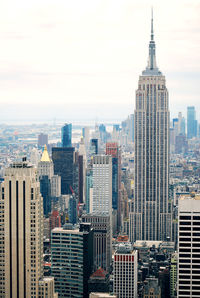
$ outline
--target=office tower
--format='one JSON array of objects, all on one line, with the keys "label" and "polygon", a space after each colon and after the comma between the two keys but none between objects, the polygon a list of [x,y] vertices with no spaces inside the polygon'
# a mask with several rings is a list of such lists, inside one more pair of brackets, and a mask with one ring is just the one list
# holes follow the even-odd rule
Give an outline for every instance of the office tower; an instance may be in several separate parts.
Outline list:
[{"label": "office tower", "polygon": [[72,124],[66,124],[62,127],[61,132],[61,137],[62,147],[72,147]]},{"label": "office tower", "polygon": [[137,276],[138,272],[137,265],[137,251],[133,249],[131,244],[129,243],[121,243],[117,248],[117,249],[114,254],[113,274],[114,278],[114,295],[115,293],[118,298],[136,298],[137,296]]},{"label": "office tower", "polygon": [[75,148],[72,147],[70,148],[54,147],[56,148],[52,148],[52,158],[54,166],[54,174],[57,175],[61,176],[61,194],[71,194],[74,184],[74,173],[75,153]]},{"label": "office tower", "polygon": [[91,139],[91,144],[90,149],[91,155],[97,155],[98,153],[98,139]]},{"label": "office tower", "polygon": [[38,173],[40,184],[40,191],[43,198],[43,202],[44,214],[46,217],[51,211],[51,179],[53,175],[53,163],[49,156],[46,145],[45,145],[41,160],[40,161],[38,164]]},{"label": "office tower", "polygon": [[170,273],[170,296],[171,298],[176,297],[177,297],[177,289],[176,291],[177,281],[177,253],[175,253],[171,256]]},{"label": "office tower", "polygon": [[70,196],[68,206],[68,213],[69,223],[74,224],[78,223],[77,222],[78,217],[77,210],[78,203],[76,198],[75,195],[71,195],[73,196]]},{"label": "office tower", "polygon": [[44,176],[48,176],[50,180],[52,177],[54,172],[53,167],[53,163],[49,156],[47,148],[47,147],[45,144],[44,148],[40,162],[38,164],[38,175],[39,177]]},{"label": "office tower", "polygon": [[75,226],[69,224],[61,228],[56,228],[52,231],[51,240],[52,273],[55,279],[55,288],[58,293],[59,297],[75,297],[77,298],[88,297],[88,280],[92,272],[93,260],[93,232],[90,224],[81,224],[79,229]]},{"label": "office tower", "polygon": [[87,214],[82,215],[82,219],[83,223],[91,223],[91,226],[94,232],[94,243],[93,248],[94,258],[93,256],[94,262],[94,270],[96,270],[100,267],[107,271],[108,272],[110,272],[111,257],[112,243],[111,220],[110,216],[106,213],[103,213],[99,212],[97,213],[89,214],[85,215]]},{"label": "office tower", "polygon": [[178,134],[185,135],[185,118],[183,117],[181,112],[179,112],[178,115]]},{"label": "office tower", "polygon": [[117,213],[117,228],[119,231],[120,226],[121,212],[121,203],[120,199],[121,189],[121,150],[117,143],[107,143],[106,146],[106,155],[108,155],[112,156],[112,207]]},{"label": "office tower", "polygon": [[175,143],[175,152],[176,154],[187,153],[188,149],[188,141],[186,137],[186,136],[181,134],[181,135],[176,136]]},{"label": "office tower", "polygon": [[[0,214],[1,218],[0,237],[1,238],[0,247],[1,252],[0,257],[0,273],[1,277],[0,284],[0,297],[38,297],[41,288],[40,288],[43,278],[43,200],[40,193],[39,183],[37,179],[37,170],[24,162],[14,163],[6,169],[4,182],[1,184],[0,199],[1,212]],[[50,281],[51,289],[55,283],[52,277]]]},{"label": "office tower", "polygon": [[135,180],[134,197],[133,224],[133,241],[137,240],[166,240],[169,236],[171,239],[171,212],[168,198],[169,172],[169,121],[168,98],[168,92],[165,83],[165,78],[159,70],[156,65],[155,45],[153,29],[153,18],[151,24],[151,38],[149,46],[149,59],[147,67],[139,78],[138,88],[136,92],[136,97],[134,133],[135,160],[134,171]]},{"label": "office tower", "polygon": [[187,108],[187,138],[190,139],[197,136],[197,125],[196,114],[195,107],[194,106],[190,106],[188,107]]},{"label": "office tower", "polygon": [[42,134],[38,135],[38,148],[41,148],[45,146],[46,145],[48,145],[48,135],[46,134],[40,133]]},{"label": "office tower", "polygon": [[92,208],[92,212],[107,212],[111,217],[112,213],[112,158],[111,156],[101,155],[95,155],[93,158],[92,162],[93,178],[93,195],[91,204]]},{"label": "office tower", "polygon": [[54,198],[59,198],[61,195],[61,177],[57,175],[53,175],[51,178],[51,197]]},{"label": "office tower", "polygon": [[89,147],[90,133],[90,128],[88,127],[83,127],[82,130],[82,135],[84,139],[84,142],[87,149]]},{"label": "office tower", "polygon": [[48,215],[51,211],[51,185],[50,180],[48,176],[41,176],[39,177],[40,187],[40,192],[43,198],[43,211],[45,216],[49,216]]},{"label": "office tower", "polygon": [[200,258],[200,253],[199,255],[200,247],[200,195],[186,196],[181,196],[179,200],[178,215],[178,273],[177,280],[178,282],[177,297],[181,298],[186,297],[200,297]]},{"label": "office tower", "polygon": [[86,151],[83,137],[81,137],[81,140],[79,146],[79,155],[78,159],[79,167],[79,202],[81,203],[85,202],[86,188],[86,168],[87,162]]},{"label": "office tower", "polygon": [[91,168],[88,168],[86,172],[86,213],[88,213],[92,212],[92,205],[93,189],[93,173]]},{"label": "office tower", "polygon": [[39,152],[37,148],[34,148],[31,150],[30,159],[31,164],[37,167],[38,165],[39,159],[40,161],[40,156]]}]

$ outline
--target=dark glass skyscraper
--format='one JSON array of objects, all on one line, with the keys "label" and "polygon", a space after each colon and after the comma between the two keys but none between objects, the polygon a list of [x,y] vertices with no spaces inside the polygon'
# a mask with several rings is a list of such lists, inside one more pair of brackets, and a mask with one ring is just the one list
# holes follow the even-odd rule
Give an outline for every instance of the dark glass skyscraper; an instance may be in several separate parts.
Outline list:
[{"label": "dark glass skyscraper", "polygon": [[71,190],[74,188],[74,172],[75,166],[74,168],[75,158],[75,148],[72,147],[70,148],[54,147],[56,148],[52,148],[52,158],[54,166],[54,174],[57,175],[61,176],[61,194],[70,194],[74,191]]},{"label": "dark glass skyscraper", "polygon": [[62,127],[61,131],[62,145],[62,147],[72,147],[72,124],[66,124]]}]

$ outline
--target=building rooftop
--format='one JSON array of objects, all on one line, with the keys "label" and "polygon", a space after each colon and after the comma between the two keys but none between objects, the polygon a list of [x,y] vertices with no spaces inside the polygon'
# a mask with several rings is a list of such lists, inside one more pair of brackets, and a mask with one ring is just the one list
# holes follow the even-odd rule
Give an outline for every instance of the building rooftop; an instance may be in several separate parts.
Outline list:
[{"label": "building rooftop", "polygon": [[44,149],[44,150],[40,161],[43,162],[51,162],[51,160],[48,153],[47,147],[45,144]]}]

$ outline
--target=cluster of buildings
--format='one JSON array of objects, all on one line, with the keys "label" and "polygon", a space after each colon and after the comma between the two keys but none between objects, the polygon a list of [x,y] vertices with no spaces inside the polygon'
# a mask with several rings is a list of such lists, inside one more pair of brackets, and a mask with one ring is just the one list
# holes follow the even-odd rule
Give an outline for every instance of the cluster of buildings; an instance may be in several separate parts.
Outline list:
[{"label": "cluster of buildings", "polygon": [[[103,124],[95,125],[95,128],[83,127],[78,142],[73,142],[73,132],[71,122],[61,127],[60,133],[53,131],[53,142],[49,143],[47,129],[38,135],[38,139],[27,138],[27,142],[18,141],[22,132],[13,134],[12,138],[1,137],[0,182],[0,297],[78,297],[103,298],[110,297],[123,298],[200,297],[200,187],[199,170],[200,143],[196,116],[194,107],[188,107],[187,116],[187,134],[185,118],[180,114],[170,123],[168,97],[165,77],[158,68],[156,62],[155,45],[152,19],[148,65],[139,78],[134,115],[130,115],[121,125],[115,124],[112,131]],[[0,129],[5,132],[5,126]]]}]

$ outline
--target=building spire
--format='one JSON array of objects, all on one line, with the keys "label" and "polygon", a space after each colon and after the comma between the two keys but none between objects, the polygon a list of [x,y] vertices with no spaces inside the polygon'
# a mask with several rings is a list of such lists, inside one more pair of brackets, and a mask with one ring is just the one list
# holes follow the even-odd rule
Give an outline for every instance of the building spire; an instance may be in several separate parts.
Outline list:
[{"label": "building spire", "polygon": [[154,35],[153,20],[153,9],[152,7],[151,14],[151,36],[149,44],[149,53],[148,64],[145,71],[142,72],[143,75],[160,75],[161,73],[158,68],[156,64],[156,47],[154,39]]},{"label": "building spire", "polygon": [[152,6],[151,13],[151,41],[155,40],[154,39],[154,35],[153,26],[153,8]]}]

